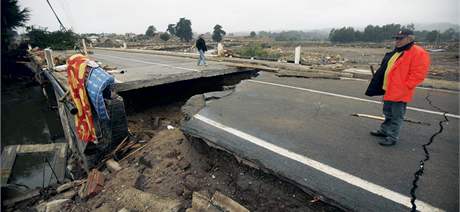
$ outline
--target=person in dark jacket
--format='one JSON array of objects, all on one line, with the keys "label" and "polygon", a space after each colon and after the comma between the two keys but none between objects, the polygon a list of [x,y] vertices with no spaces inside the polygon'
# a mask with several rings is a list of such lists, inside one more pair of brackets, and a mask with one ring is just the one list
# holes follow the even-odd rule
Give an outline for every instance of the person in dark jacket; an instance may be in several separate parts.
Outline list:
[{"label": "person in dark jacket", "polygon": [[199,52],[199,59],[197,64],[198,66],[203,65],[207,65],[205,59],[205,55],[204,55],[207,50],[206,44],[204,38],[203,40],[203,35],[200,35],[198,39],[197,40],[195,45]]},{"label": "person in dark jacket", "polygon": [[385,119],[378,130],[371,131],[371,135],[381,137],[385,138],[378,143],[384,146],[391,146],[397,143],[404,118],[407,103],[411,101],[417,85],[423,82],[428,72],[430,64],[430,59],[428,53],[421,47],[414,43],[415,36],[411,30],[401,30],[395,37],[395,49],[385,55],[379,68],[373,77],[365,94],[369,96],[373,96],[384,95],[383,100],[383,111]]}]

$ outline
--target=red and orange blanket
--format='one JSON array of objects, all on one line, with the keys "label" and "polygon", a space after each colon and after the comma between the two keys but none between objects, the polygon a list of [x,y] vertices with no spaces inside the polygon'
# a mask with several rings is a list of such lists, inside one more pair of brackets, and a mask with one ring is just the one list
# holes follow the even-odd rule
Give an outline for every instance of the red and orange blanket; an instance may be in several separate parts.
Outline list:
[{"label": "red and orange blanket", "polygon": [[79,139],[85,142],[94,142],[96,138],[95,128],[94,126],[90,103],[88,97],[85,87],[85,82],[88,74],[87,67],[87,62],[89,59],[85,56],[81,54],[77,54],[72,56],[68,59],[67,64],[68,83],[72,99],[74,103],[78,110],[78,112],[75,116],[75,126],[77,133]]}]

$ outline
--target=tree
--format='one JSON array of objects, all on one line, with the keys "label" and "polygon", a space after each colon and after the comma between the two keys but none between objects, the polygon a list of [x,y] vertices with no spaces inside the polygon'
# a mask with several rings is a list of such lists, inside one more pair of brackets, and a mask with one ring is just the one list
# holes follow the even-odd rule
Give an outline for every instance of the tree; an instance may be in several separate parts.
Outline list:
[{"label": "tree", "polygon": [[452,28],[450,28],[448,29],[441,34],[441,39],[444,41],[450,41],[458,39],[456,31]]},{"label": "tree", "polygon": [[428,42],[432,42],[439,41],[440,35],[441,35],[439,31],[435,30],[434,30],[430,32],[426,35],[426,39]]},{"label": "tree", "polygon": [[169,34],[165,32],[166,33],[161,33],[160,35],[160,39],[164,41],[168,41],[170,39],[170,35]]},{"label": "tree", "polygon": [[252,31],[250,33],[250,37],[255,37],[256,36],[256,32]]},{"label": "tree", "polygon": [[191,21],[185,18],[180,18],[179,22],[176,24],[175,29],[175,35],[181,39],[181,41],[185,41],[188,42],[193,39],[192,38],[193,35],[191,25]]},{"label": "tree", "polygon": [[170,33],[172,35],[176,35],[176,33],[175,24],[168,24],[167,30],[166,31]]},{"label": "tree", "polygon": [[146,31],[145,35],[148,37],[154,37],[156,33],[154,32],[156,32],[156,28],[152,25],[150,25]]},{"label": "tree", "polygon": [[214,26],[214,30],[212,36],[213,41],[218,42],[220,42],[223,38],[223,37],[226,33],[222,28],[222,26],[218,24]]},{"label": "tree", "polygon": [[49,47],[54,50],[66,50],[71,49],[78,44],[79,40],[79,36],[70,30],[64,31],[60,30],[58,31],[50,32],[45,28],[26,27],[28,39],[29,37],[29,42],[32,46],[36,46],[41,48],[45,48]]},{"label": "tree", "polygon": [[1,38],[2,52],[8,51],[8,47],[15,33],[14,31],[19,27],[23,27],[26,21],[29,20],[30,11],[27,8],[21,9],[18,4],[18,0],[2,0],[1,7]]}]

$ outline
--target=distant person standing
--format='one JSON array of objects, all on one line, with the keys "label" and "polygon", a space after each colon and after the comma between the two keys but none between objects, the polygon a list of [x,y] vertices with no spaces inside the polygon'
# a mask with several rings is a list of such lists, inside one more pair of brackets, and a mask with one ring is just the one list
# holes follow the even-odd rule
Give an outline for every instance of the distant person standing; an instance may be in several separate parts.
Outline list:
[{"label": "distant person standing", "polygon": [[200,35],[198,39],[197,40],[195,45],[199,52],[199,59],[197,64],[198,66],[203,65],[207,65],[205,59],[205,53],[207,50],[206,44],[204,38],[203,40],[203,35]]},{"label": "distant person standing", "polygon": [[371,96],[383,95],[383,112],[385,119],[378,130],[370,131],[371,135],[385,138],[379,144],[385,146],[391,146],[396,144],[399,138],[400,130],[402,126],[404,119],[407,103],[411,101],[417,85],[423,82],[428,72],[430,64],[429,54],[421,47],[413,43],[415,38],[412,30],[402,30],[394,36],[395,42],[395,49],[385,55],[379,68],[373,77],[365,94]]}]

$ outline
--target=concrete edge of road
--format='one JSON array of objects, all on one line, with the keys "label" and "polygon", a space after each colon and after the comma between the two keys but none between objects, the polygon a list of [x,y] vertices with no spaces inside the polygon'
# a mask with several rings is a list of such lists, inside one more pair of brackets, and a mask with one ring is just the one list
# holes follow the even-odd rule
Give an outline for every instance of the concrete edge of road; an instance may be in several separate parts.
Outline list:
[{"label": "concrete edge of road", "polygon": [[[239,58],[218,57],[210,54],[207,59],[211,61],[219,62],[229,66],[259,69],[259,70],[277,73],[284,77],[295,77],[318,78],[326,78],[323,76],[335,76],[332,78],[341,78],[339,77],[362,79],[369,80],[371,75],[363,74],[339,72],[337,71],[313,68],[308,66],[304,66],[288,63],[283,63],[268,61],[244,59]],[[94,49],[113,51],[133,53],[138,53],[159,55],[176,57],[191,58],[195,59],[199,56],[194,53],[183,53],[166,51],[150,50],[137,49],[105,48],[97,47]],[[428,78],[418,87],[426,88],[430,88],[451,91],[460,91],[460,82],[458,82]]]}]

